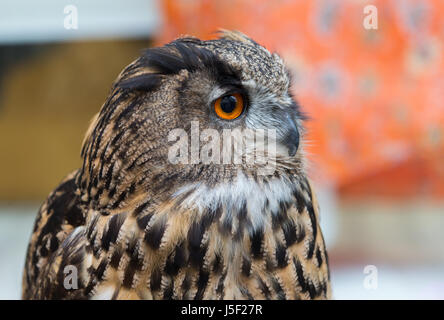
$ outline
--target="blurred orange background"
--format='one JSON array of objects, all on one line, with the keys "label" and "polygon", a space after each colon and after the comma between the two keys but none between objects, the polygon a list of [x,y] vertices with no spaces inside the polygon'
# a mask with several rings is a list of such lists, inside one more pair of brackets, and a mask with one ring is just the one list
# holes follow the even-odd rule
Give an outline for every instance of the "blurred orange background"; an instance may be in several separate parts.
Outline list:
[{"label": "blurred orange background", "polygon": [[[443,57],[444,21],[444,1],[434,1],[299,1],[235,0],[213,1],[163,0],[161,3],[165,18],[164,25],[157,40],[159,44],[173,40],[179,35],[188,34],[206,39],[216,37],[215,31],[220,27],[239,30],[284,58],[292,72],[294,94],[311,119],[306,123],[308,130],[308,152],[311,159],[310,175],[317,181],[331,181],[341,196],[367,196],[400,197],[421,196],[444,197],[444,66]],[[365,29],[362,23],[367,15],[363,9],[368,3],[377,7],[377,29]]]}]

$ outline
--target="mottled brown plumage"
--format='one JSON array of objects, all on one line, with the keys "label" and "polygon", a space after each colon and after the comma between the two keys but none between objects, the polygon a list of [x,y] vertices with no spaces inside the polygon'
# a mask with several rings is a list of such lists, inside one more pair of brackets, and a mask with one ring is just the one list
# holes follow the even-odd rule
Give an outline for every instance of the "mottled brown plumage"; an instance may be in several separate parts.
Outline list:
[{"label": "mottled brown plumage", "polygon": [[[204,41],[194,38],[181,38],[161,48],[149,49],[119,75],[108,98],[87,132],[82,151],[83,164],[80,169],[70,174],[48,198],[40,209],[28,249],[23,282],[23,299],[310,299],[331,297],[327,254],[318,221],[318,203],[304,170],[302,114],[289,92],[290,79],[282,60],[242,34],[235,32],[224,32],[219,40]],[[219,132],[227,128],[273,129],[277,132],[278,147],[274,173],[261,176],[258,163],[172,163],[167,156],[173,142],[167,138],[173,129],[180,128],[192,135],[192,121],[199,121],[200,128],[211,128]],[[217,117],[211,109],[213,99],[233,91],[242,93],[249,105],[239,118],[228,121]],[[74,266],[78,271],[78,289],[65,289],[65,266]]]}]

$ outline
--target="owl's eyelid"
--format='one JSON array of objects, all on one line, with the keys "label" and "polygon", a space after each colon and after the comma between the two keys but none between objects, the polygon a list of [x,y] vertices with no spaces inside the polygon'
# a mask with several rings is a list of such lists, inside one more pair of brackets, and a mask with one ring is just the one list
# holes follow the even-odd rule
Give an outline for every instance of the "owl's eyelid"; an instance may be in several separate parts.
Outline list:
[{"label": "owl's eyelid", "polygon": [[244,104],[244,109],[246,109],[247,108],[249,103],[249,99],[247,94],[245,90],[241,87],[233,86],[227,90],[222,94],[221,94],[217,97],[211,101],[211,106],[213,107],[216,101],[224,97],[236,94],[240,94],[242,96]]}]

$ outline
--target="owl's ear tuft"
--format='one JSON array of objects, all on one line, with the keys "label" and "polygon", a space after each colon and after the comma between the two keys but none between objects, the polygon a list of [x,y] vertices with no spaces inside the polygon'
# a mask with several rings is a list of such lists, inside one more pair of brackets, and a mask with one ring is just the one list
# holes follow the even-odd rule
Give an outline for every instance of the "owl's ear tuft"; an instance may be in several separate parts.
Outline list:
[{"label": "owl's ear tuft", "polygon": [[122,77],[117,86],[125,90],[132,90],[151,91],[157,88],[166,76],[179,74],[181,70],[186,70],[192,73],[196,71],[203,70],[210,72],[220,83],[229,81],[231,83],[240,81],[240,72],[221,59],[213,52],[202,46],[198,39],[185,38],[176,40],[162,47],[151,48],[144,51],[143,55],[123,72]]},{"label": "owl's ear tuft", "polygon": [[234,72],[230,67],[219,59],[218,56],[211,51],[205,48],[196,45],[195,41],[191,42],[190,42],[188,37],[184,40],[180,39],[174,41],[162,47],[153,48],[146,50],[141,58],[141,63],[143,67],[148,68],[154,72],[165,75],[177,74],[182,70],[187,70],[191,72],[198,70],[213,70],[216,72],[224,74],[233,74]]},{"label": "owl's ear tuft", "polygon": [[150,70],[153,74],[161,76],[178,74],[182,70],[186,70],[190,72],[194,72],[200,70],[206,70],[221,78],[230,78],[239,79],[238,71],[234,69],[228,64],[220,59],[215,53],[199,45],[195,39],[186,38],[176,40],[162,47],[152,48],[146,50],[140,59],[138,66],[141,68]]},{"label": "owl's ear tuft", "polygon": [[260,46],[259,44],[241,32],[236,30],[233,30],[219,29],[218,33],[220,34],[220,39],[224,39],[228,40],[237,41],[245,43],[256,46]]},{"label": "owl's ear tuft", "polygon": [[161,81],[161,76],[156,73],[148,73],[144,74],[138,75],[121,81],[117,86],[125,90],[151,91],[157,88]]}]

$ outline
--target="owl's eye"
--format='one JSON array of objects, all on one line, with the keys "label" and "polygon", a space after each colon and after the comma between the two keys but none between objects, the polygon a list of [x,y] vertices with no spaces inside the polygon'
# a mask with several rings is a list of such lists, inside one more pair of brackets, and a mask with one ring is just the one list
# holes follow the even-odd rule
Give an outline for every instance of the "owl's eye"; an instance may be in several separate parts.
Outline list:
[{"label": "owl's eye", "polygon": [[232,120],[238,118],[242,113],[244,109],[244,100],[241,94],[237,93],[224,96],[217,99],[214,104],[214,108],[217,115],[221,118],[227,120]]}]

